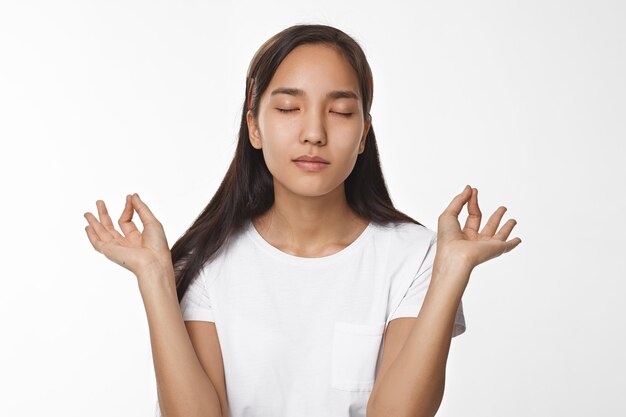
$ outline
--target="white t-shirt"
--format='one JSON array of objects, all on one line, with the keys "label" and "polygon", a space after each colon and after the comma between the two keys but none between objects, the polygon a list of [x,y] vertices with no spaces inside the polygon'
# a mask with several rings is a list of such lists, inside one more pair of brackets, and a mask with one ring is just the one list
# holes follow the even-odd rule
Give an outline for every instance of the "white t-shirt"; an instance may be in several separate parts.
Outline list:
[{"label": "white t-shirt", "polygon": [[[230,417],[336,417],[365,416],[366,407],[382,357],[383,334],[389,321],[399,317],[417,317],[429,286],[436,249],[436,232],[411,222],[385,226],[372,223],[348,246],[332,255],[316,258],[304,258],[288,254],[269,244],[258,232],[250,222],[195,278],[181,301],[182,319],[215,322],[223,358]],[[461,302],[456,313],[453,337],[466,331],[463,309]]]}]

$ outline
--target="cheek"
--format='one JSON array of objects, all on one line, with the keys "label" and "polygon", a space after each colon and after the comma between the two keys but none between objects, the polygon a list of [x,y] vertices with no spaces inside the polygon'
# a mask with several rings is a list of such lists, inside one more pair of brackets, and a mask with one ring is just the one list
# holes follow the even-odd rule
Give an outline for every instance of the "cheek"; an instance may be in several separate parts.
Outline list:
[{"label": "cheek", "polygon": [[354,164],[358,155],[359,150],[360,136],[359,137],[360,131],[353,129],[346,129],[341,135],[337,135],[331,146],[333,154],[340,160],[345,162],[342,164]]},{"label": "cheek", "polygon": [[[300,143],[301,125],[296,117],[291,121],[283,117],[272,117],[272,115],[266,115],[263,122],[262,128],[263,152],[266,164],[272,173],[287,172],[296,166],[291,163],[291,158],[304,149],[308,149],[308,145]],[[326,127],[327,143],[322,147],[326,149],[322,152],[334,161],[332,172],[341,175],[346,170],[351,170],[358,156],[360,137],[362,133],[362,125],[357,123],[343,123],[332,120]]]},{"label": "cheek", "polygon": [[268,116],[264,122],[262,131],[263,135],[264,143],[266,143],[274,148],[280,147],[284,147],[286,143],[292,142],[298,138],[299,126],[295,121],[291,122],[277,118],[275,119]]},{"label": "cheek", "polygon": [[277,177],[282,177],[289,168],[290,160],[290,151],[292,148],[288,145],[288,141],[284,133],[278,135],[270,132],[265,132],[265,136],[263,138],[263,143],[262,150],[265,162],[270,172],[273,175]]}]

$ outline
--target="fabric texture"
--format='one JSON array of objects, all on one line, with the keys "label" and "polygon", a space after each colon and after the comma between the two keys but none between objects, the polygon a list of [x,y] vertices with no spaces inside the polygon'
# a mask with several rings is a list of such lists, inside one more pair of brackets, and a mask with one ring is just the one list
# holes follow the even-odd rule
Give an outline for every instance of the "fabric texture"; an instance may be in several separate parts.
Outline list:
[{"label": "fabric texture", "polygon": [[[402,317],[418,317],[429,286],[436,249],[436,231],[413,223],[382,225],[370,223],[357,239],[339,252],[321,258],[302,258],[285,253],[266,242],[249,221],[246,226],[193,281],[181,301],[181,313],[185,321],[215,322],[223,357],[229,409],[231,417],[316,417],[321,416],[334,417],[365,416],[366,407],[382,357],[384,331],[391,320]],[[462,334],[466,327],[462,301],[457,308],[452,338]]]}]

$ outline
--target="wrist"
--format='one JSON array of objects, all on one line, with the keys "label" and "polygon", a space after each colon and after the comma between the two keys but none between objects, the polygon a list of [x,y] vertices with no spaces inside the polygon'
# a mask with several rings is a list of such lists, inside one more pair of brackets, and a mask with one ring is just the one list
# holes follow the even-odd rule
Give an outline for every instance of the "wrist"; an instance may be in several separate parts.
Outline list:
[{"label": "wrist", "polygon": [[138,286],[141,292],[157,290],[164,290],[170,292],[176,293],[176,289],[175,276],[173,268],[156,268],[156,267],[140,271],[142,272],[136,274]]},{"label": "wrist", "polygon": [[447,256],[445,257],[436,255],[433,266],[433,278],[435,275],[439,278],[445,277],[451,280],[467,282],[473,269],[472,263],[463,257],[455,256]]}]

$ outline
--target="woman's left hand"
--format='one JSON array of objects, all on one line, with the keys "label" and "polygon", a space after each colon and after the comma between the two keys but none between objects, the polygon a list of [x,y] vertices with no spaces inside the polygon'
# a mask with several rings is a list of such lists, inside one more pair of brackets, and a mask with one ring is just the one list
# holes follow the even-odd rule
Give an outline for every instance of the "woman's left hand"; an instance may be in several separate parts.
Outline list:
[{"label": "woman's left hand", "polygon": [[[522,242],[519,237],[506,241],[517,221],[511,218],[495,233],[506,209],[504,206],[500,206],[491,216],[481,232],[479,231],[482,215],[478,205],[476,188],[471,188],[468,184],[463,192],[455,197],[438,219],[437,245],[436,260],[439,264],[448,262],[460,263],[471,270],[476,266],[510,251]],[[463,207],[468,202],[468,216],[463,230],[461,230],[458,217]]]}]

